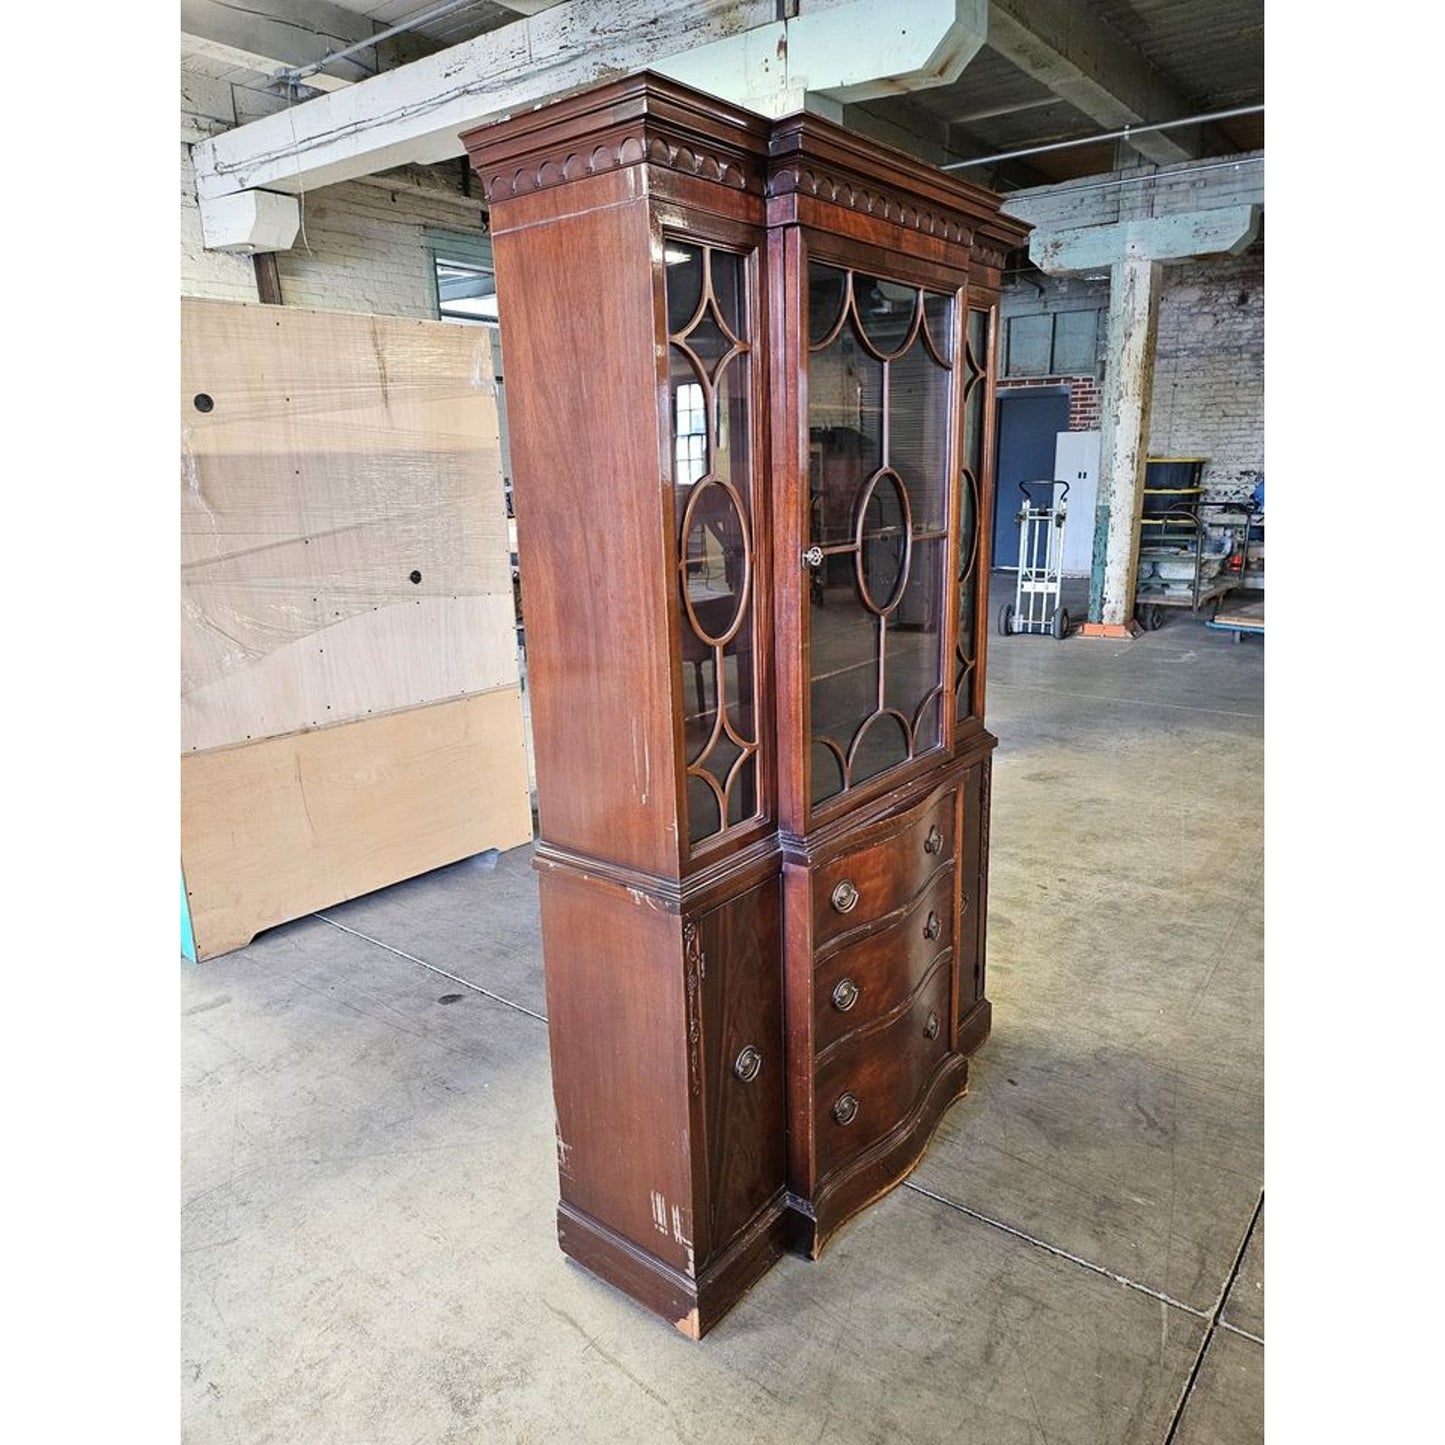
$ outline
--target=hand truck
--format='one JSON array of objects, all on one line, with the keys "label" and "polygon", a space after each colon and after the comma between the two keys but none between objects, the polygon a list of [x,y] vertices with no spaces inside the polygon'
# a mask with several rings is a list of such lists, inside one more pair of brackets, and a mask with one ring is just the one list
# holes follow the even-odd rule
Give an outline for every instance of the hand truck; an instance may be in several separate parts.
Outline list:
[{"label": "hand truck", "polygon": [[[1070,622],[1068,612],[1060,606],[1062,554],[1068,483],[1049,480],[1017,484],[1025,500],[1017,516],[1020,528],[1019,560],[1015,602],[1003,605],[998,618],[999,633],[1005,636],[1015,633],[1049,633],[1058,640],[1068,636]],[[1050,505],[1036,506],[1030,493],[1030,487],[1045,487]],[[1062,487],[1055,504],[1053,488]]]}]

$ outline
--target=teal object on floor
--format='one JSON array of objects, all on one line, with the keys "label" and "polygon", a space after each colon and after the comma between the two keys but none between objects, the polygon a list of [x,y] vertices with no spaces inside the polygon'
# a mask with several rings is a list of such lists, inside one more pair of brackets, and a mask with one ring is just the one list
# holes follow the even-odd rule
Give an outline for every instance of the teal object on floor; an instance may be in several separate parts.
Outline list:
[{"label": "teal object on floor", "polygon": [[181,949],[183,956],[192,963],[198,962],[187,894],[183,872],[180,879],[180,915]]}]

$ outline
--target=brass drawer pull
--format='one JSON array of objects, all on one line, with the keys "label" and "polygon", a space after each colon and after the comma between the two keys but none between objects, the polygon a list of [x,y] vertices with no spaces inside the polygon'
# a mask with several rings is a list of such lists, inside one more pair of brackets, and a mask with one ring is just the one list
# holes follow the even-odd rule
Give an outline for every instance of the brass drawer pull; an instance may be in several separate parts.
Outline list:
[{"label": "brass drawer pull", "polygon": [[834,909],[841,914],[845,914],[849,912],[857,905],[860,895],[850,880],[844,879],[836,885],[831,895],[831,902]]},{"label": "brass drawer pull", "polygon": [[924,844],[925,852],[931,855],[937,854],[941,849],[943,841],[942,835],[937,826],[933,825],[930,829]]},{"label": "brass drawer pull", "polygon": [[736,1076],[744,1083],[749,1083],[757,1077],[761,1069],[762,1057],[758,1049],[751,1044],[742,1049],[734,1063],[733,1070]]},{"label": "brass drawer pull", "polygon": [[860,991],[855,982],[850,978],[845,977],[835,987],[831,995],[833,1006],[841,1012],[845,1012],[852,1008],[858,999]]},{"label": "brass drawer pull", "polygon": [[930,910],[923,931],[924,937],[931,941],[935,940],[939,937],[941,930],[941,922],[936,912]]},{"label": "brass drawer pull", "polygon": [[931,1040],[937,1037],[940,1025],[938,1014],[930,1010],[924,1029],[924,1035],[927,1039]]},{"label": "brass drawer pull", "polygon": [[835,1121],[842,1126],[846,1126],[852,1123],[859,1111],[859,1103],[855,1095],[850,1092],[845,1092],[837,1101],[834,1106],[832,1112]]}]

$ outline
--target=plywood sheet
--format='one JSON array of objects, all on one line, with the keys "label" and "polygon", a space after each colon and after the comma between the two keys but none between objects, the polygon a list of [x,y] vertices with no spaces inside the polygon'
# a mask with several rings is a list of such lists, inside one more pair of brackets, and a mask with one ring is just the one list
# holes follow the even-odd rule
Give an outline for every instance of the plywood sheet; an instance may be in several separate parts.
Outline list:
[{"label": "plywood sheet", "polygon": [[531,839],[531,818],[518,687],[509,687],[459,700],[234,747],[182,755],[182,867],[198,956],[203,959],[242,946],[261,930],[493,847],[506,849]]},{"label": "plywood sheet", "polygon": [[483,327],[187,299],[182,303],[181,510],[182,749],[189,753],[346,721],[510,685],[518,679],[508,537],[489,334]]}]

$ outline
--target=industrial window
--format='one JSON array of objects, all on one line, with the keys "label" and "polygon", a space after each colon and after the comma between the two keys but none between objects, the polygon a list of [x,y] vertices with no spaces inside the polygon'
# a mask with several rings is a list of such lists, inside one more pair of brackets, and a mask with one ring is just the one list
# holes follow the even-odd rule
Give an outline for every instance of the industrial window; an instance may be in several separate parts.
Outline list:
[{"label": "industrial window", "polygon": [[1006,322],[1005,355],[1005,376],[1012,377],[1095,374],[1097,365],[1096,359],[1098,310],[1081,310],[1008,318]]},{"label": "industrial window", "polygon": [[439,318],[463,323],[498,325],[498,313],[496,289],[489,237],[484,235],[427,231],[427,240],[432,261],[435,298]]},{"label": "industrial window", "polygon": [[690,485],[700,479],[707,470],[705,405],[701,386],[695,383],[684,383],[678,387],[676,395],[675,459],[677,485]]}]

